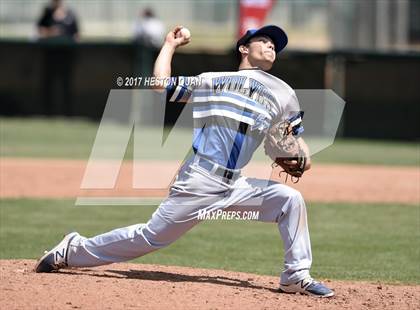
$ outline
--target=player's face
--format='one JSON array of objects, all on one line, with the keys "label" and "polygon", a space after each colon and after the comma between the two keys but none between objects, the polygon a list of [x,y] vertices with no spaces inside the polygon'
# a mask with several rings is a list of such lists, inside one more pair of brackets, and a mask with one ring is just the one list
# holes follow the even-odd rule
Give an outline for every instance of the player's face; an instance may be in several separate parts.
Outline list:
[{"label": "player's face", "polygon": [[248,59],[251,64],[260,68],[264,70],[270,70],[276,58],[275,47],[274,43],[270,37],[264,36],[258,36],[251,39],[250,40],[247,45],[248,49]]}]

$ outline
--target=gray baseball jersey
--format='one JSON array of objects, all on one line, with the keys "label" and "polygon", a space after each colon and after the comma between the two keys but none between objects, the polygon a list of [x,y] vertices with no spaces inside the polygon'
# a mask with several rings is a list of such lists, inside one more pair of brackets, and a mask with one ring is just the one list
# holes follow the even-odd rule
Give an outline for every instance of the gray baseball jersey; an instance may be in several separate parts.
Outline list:
[{"label": "gray baseball jersey", "polygon": [[[285,263],[280,282],[284,284],[294,283],[309,276],[309,270],[312,260],[310,241],[307,224],[305,203],[300,193],[289,186],[272,181],[251,178],[241,175],[241,170],[251,159],[252,155],[261,143],[270,125],[274,120],[290,118],[299,113],[299,105],[294,91],[283,81],[261,70],[251,69],[234,72],[217,72],[205,73],[193,78],[179,77],[167,87],[167,99],[174,102],[183,102],[193,105],[194,131],[192,146],[194,151],[193,156],[186,161],[181,168],[167,198],[160,205],[147,223],[121,228],[91,238],[87,238],[79,235],[72,240],[68,253],[68,265],[72,267],[95,266],[129,260],[141,256],[169,245],[201,221],[199,213],[220,210],[242,213],[252,211],[259,211],[257,220],[276,223],[284,243]],[[298,129],[302,129],[299,121],[295,123]]]}]

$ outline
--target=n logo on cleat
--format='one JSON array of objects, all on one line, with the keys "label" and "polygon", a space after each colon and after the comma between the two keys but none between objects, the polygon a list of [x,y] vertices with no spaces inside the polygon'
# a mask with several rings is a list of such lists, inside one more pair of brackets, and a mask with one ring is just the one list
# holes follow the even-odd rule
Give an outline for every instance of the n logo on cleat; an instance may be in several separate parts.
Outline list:
[{"label": "n logo on cleat", "polygon": [[64,249],[63,247],[62,252],[61,254],[59,251],[56,251],[55,256],[55,260],[58,261],[59,257],[60,256],[63,260],[65,257],[65,247]]},{"label": "n logo on cleat", "polygon": [[310,283],[311,282],[306,282],[306,283],[303,281],[301,281],[300,285],[302,289],[306,288]]}]

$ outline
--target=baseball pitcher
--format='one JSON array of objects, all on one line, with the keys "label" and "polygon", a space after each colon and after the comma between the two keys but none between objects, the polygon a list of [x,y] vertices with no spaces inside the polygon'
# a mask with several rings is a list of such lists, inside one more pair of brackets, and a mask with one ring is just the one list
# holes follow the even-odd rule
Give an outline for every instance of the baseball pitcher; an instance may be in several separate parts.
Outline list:
[{"label": "baseball pitcher", "polygon": [[277,55],[287,44],[287,36],[281,28],[272,25],[250,30],[237,42],[236,49],[240,64],[237,72],[207,72],[194,77],[179,77],[171,79],[171,63],[174,52],[178,47],[189,43],[190,39],[180,25],[168,33],[154,66],[154,77],[171,82],[162,85],[158,91],[166,91],[167,101],[192,104],[194,127],[192,146],[193,155],[183,163],[167,197],[156,210],[148,222],[117,229],[91,238],[85,237],[76,232],[66,235],[61,242],[38,261],[35,267],[35,272],[52,272],[61,268],[97,266],[134,259],[169,245],[202,221],[199,214],[221,210],[239,212],[258,211],[258,221],[275,223],[278,227],[284,246],[284,268],[280,277],[280,293],[300,293],[318,297],[330,297],[335,293],[321,283],[312,279],[309,272],[312,261],[311,247],[304,199],[300,193],[287,185],[272,181],[245,177],[240,171],[250,160],[255,150],[263,143],[266,154],[292,178],[299,178],[310,166],[309,150],[301,136],[303,115],[294,91],[283,81],[265,72],[271,69]]}]

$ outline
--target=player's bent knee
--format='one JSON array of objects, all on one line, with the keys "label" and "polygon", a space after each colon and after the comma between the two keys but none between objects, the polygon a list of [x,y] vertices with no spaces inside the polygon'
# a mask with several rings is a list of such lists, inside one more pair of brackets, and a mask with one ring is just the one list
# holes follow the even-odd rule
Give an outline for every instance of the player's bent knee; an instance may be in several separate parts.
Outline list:
[{"label": "player's bent knee", "polygon": [[290,188],[287,192],[286,196],[287,200],[286,204],[284,204],[282,208],[282,212],[286,213],[295,212],[301,212],[301,210],[306,208],[304,200],[302,194],[298,191],[294,189]]},{"label": "player's bent knee", "polygon": [[303,197],[301,193],[295,189],[292,188],[283,184],[277,183],[279,184],[272,184],[270,187],[271,195],[279,199],[291,201],[291,200],[296,201],[303,201]]},{"label": "player's bent knee", "polygon": [[297,202],[303,202],[304,200],[302,194],[298,191],[294,189],[293,190],[290,194],[290,199],[295,200]]}]

